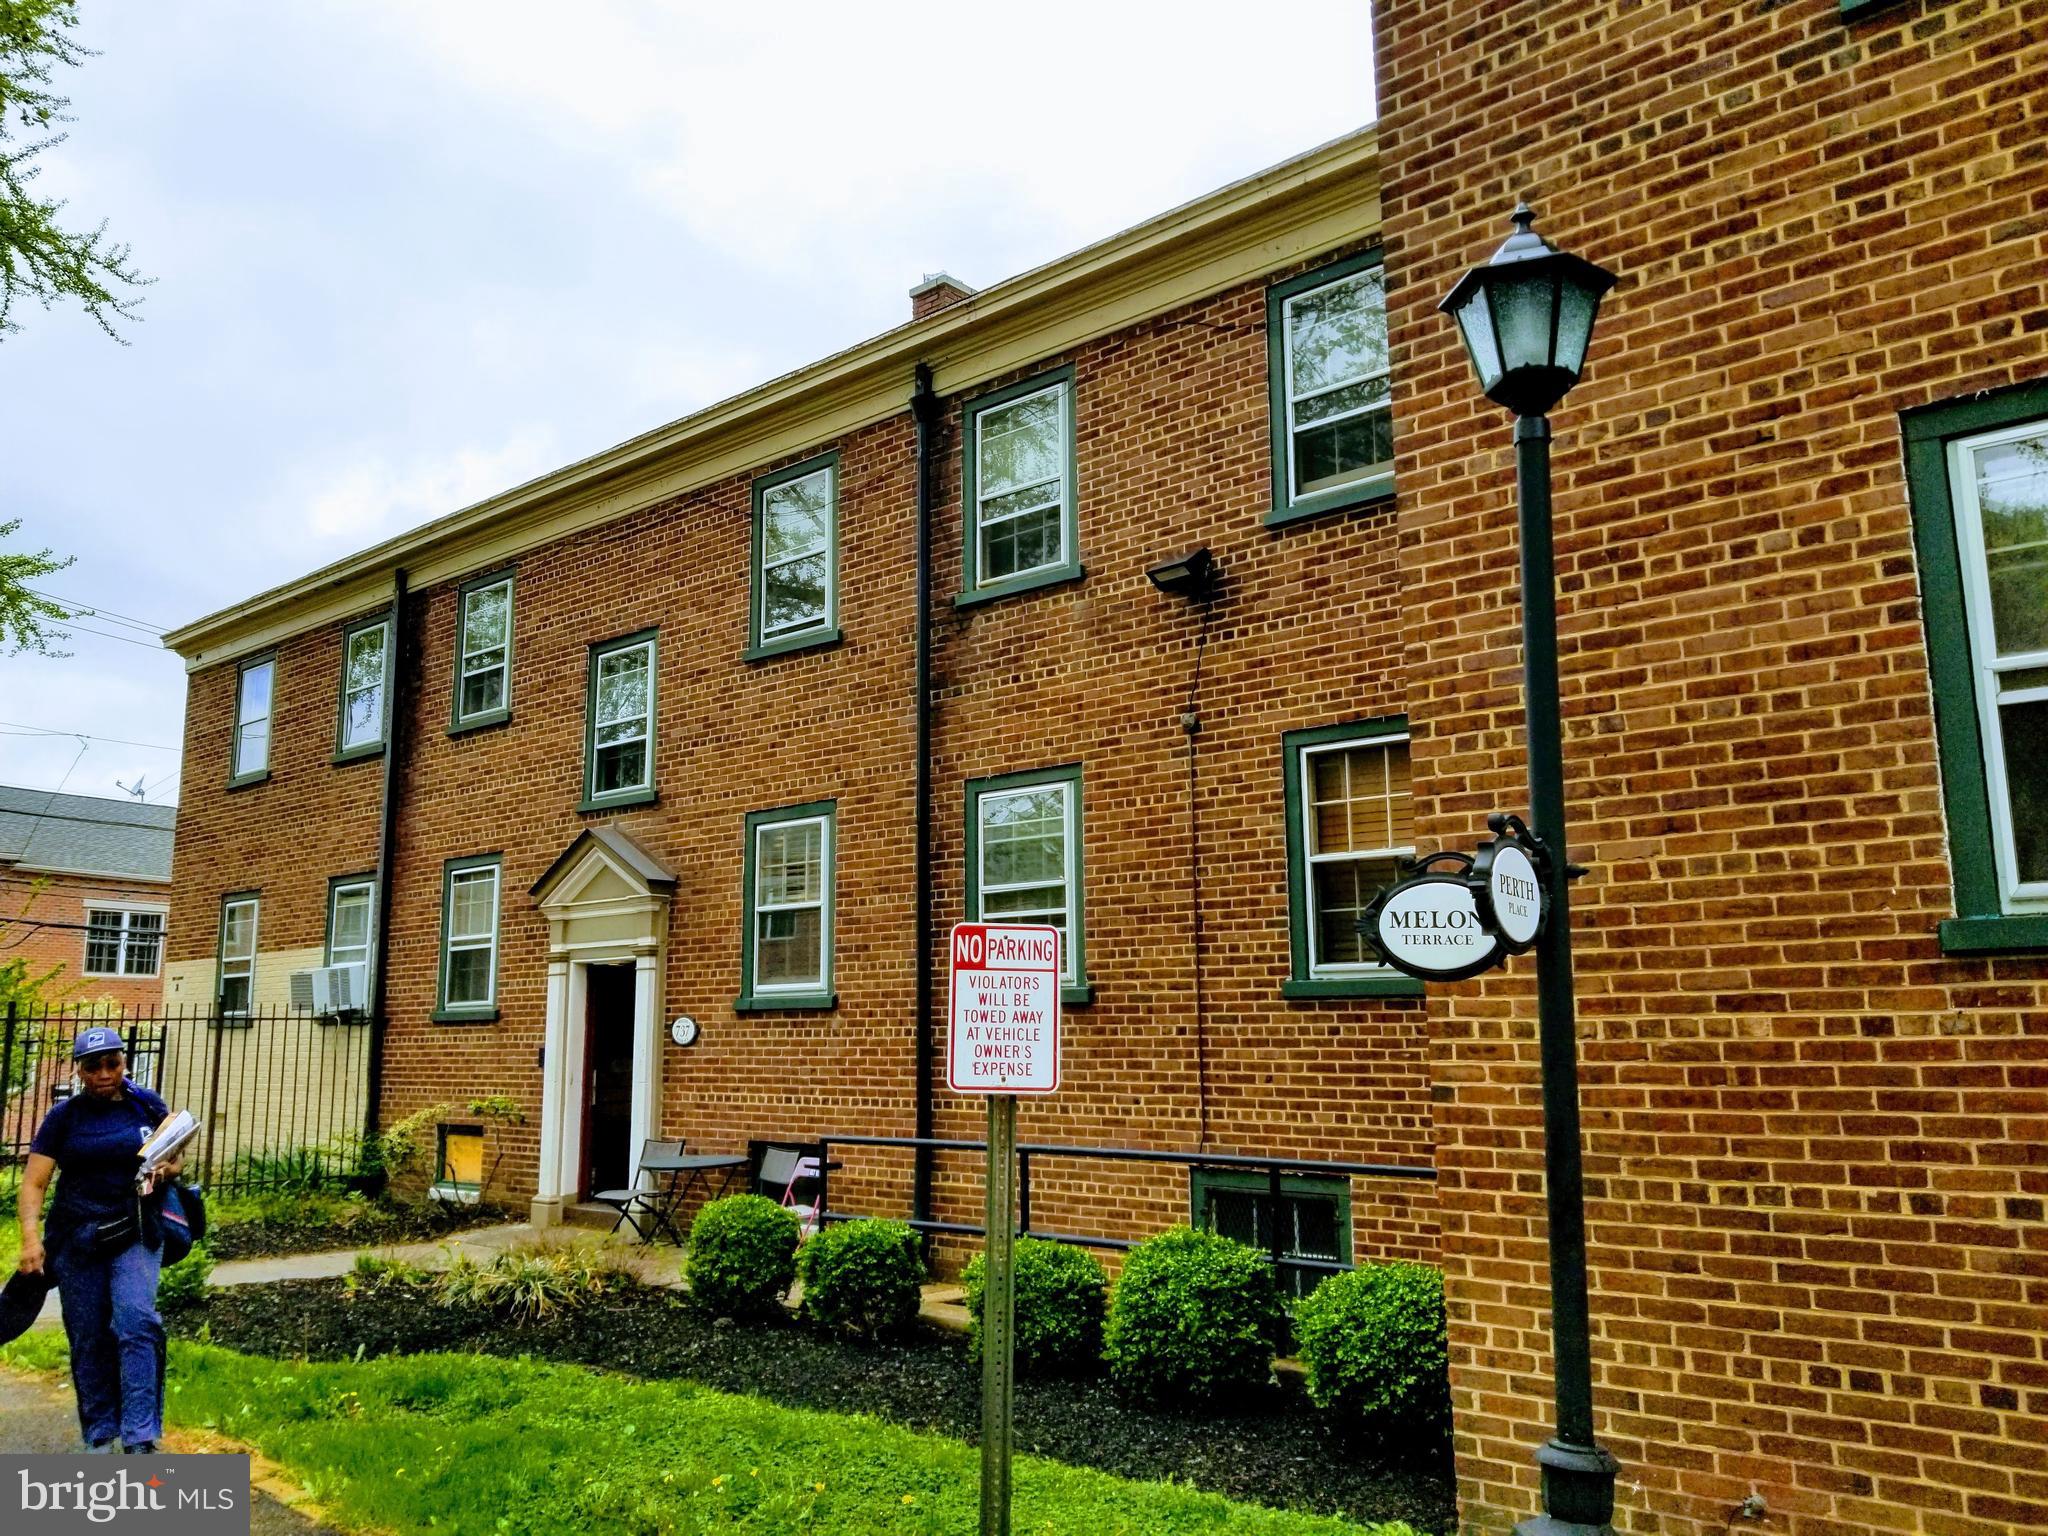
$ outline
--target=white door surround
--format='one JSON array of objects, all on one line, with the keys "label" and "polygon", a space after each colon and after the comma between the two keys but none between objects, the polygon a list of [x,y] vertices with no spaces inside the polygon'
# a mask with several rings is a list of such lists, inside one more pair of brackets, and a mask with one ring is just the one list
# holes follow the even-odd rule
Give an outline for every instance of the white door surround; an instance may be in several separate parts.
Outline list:
[{"label": "white door surround", "polygon": [[535,1227],[559,1223],[564,1205],[577,1200],[584,1113],[590,1094],[585,1074],[588,967],[629,962],[634,966],[631,1127],[628,1144],[635,1156],[642,1141],[657,1134],[660,1121],[662,985],[670,900],[676,878],[615,824],[587,827],[530,891],[550,926],[538,1179],[530,1217]]}]

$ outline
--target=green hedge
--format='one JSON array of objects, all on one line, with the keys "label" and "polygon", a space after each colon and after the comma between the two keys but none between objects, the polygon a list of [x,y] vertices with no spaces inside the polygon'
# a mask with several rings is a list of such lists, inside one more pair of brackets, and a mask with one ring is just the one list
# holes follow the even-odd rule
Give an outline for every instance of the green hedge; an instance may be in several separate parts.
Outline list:
[{"label": "green hedge", "polygon": [[1242,1243],[1182,1226],[1170,1229],[1133,1249],[1112,1294],[1105,1334],[1104,1354],[1114,1383],[1129,1395],[1147,1403],[1204,1402],[1263,1388],[1270,1380],[1275,1341],[1285,1323],[1268,1257]]},{"label": "green hedge", "polygon": [[[1100,1365],[1107,1286],[1105,1271],[1095,1257],[1080,1248],[1028,1238],[1015,1245],[1015,1358],[1017,1371],[1026,1374],[1070,1374],[1094,1370]],[[962,1276],[976,1353],[979,1349],[985,1279],[985,1255],[976,1254]]]},{"label": "green hedge", "polygon": [[762,1195],[741,1194],[709,1202],[699,1212],[691,1228],[685,1272],[693,1298],[706,1309],[720,1316],[759,1317],[776,1315],[778,1300],[794,1281],[801,1222],[795,1213]]},{"label": "green hedge", "polygon": [[1441,1274],[1430,1266],[1408,1263],[1377,1264],[1329,1276],[1296,1308],[1295,1329],[1311,1402],[1333,1414],[1345,1428],[1376,1435],[1448,1432],[1450,1417],[1446,1315]]},{"label": "green hedge", "polygon": [[870,1340],[895,1339],[909,1333],[917,1321],[926,1273],[919,1236],[902,1221],[858,1220],[828,1225],[801,1248],[797,1268],[803,1287],[800,1315],[830,1331]]}]

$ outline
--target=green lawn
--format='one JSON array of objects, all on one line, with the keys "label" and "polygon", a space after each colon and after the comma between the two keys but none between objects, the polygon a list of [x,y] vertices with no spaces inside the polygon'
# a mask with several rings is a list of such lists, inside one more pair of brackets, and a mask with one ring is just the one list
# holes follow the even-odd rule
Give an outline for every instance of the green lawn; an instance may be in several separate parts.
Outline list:
[{"label": "green lawn", "polygon": [[[907,1431],[870,1418],[790,1409],[681,1383],[641,1381],[570,1367],[457,1355],[401,1357],[350,1364],[282,1363],[203,1345],[172,1344],[168,1410],[173,1424],[217,1429],[263,1450],[343,1521],[403,1530],[517,1536],[521,1533],[827,1533],[831,1536],[971,1536],[977,1525],[978,1452],[952,1439]],[[1405,1525],[1377,1526],[1272,1511],[1169,1485],[1139,1483],[1022,1456],[1015,1469],[1014,1528],[1022,1536],[1409,1536]],[[0,1351],[0,1360],[47,1371],[64,1365],[62,1336],[41,1333]]]}]

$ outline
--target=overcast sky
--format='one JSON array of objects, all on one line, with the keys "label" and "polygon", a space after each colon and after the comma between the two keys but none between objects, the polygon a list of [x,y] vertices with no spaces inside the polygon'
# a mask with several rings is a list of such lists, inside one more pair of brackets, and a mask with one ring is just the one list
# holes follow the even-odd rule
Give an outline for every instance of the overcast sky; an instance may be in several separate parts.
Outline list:
[{"label": "overcast sky", "polygon": [[[982,287],[1365,124],[1374,116],[1366,3],[938,5],[788,3],[767,7],[502,0],[81,0],[83,42],[102,54],[55,83],[74,100],[70,140],[46,156],[41,191],[70,199],[70,222],[107,220],[153,282],[126,348],[109,343],[77,308],[17,311],[22,331],[0,340],[0,520],[25,519],[17,539],[77,556],[46,590],[146,626],[172,627],[898,324],[922,273],[942,269]],[[177,798],[184,687],[182,662],[130,625],[97,616],[61,659],[0,655],[0,782],[104,796],[143,779],[153,802]]]}]

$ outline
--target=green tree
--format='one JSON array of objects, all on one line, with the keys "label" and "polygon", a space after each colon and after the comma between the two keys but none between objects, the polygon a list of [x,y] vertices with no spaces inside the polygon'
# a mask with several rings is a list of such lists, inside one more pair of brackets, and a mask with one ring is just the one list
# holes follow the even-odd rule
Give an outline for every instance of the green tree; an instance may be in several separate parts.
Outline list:
[{"label": "green tree", "polygon": [[76,66],[92,55],[68,34],[77,25],[76,0],[0,0],[0,335],[20,329],[11,318],[16,301],[26,296],[47,309],[60,298],[76,298],[107,335],[121,342],[114,320],[134,320],[137,299],[117,291],[146,285],[130,261],[129,246],[109,239],[105,222],[88,232],[69,231],[57,222],[64,203],[35,196],[29,188],[41,168],[30,162],[65,139],[53,126],[73,120],[64,112],[70,100],[51,89],[55,65]]},{"label": "green tree", "polygon": [[[66,654],[52,647],[69,637],[58,625],[72,616],[62,605],[32,590],[30,584],[72,564],[72,557],[57,557],[49,550],[12,552],[0,547],[0,654],[30,652],[54,657]],[[20,518],[0,523],[0,546],[20,528]]]}]

